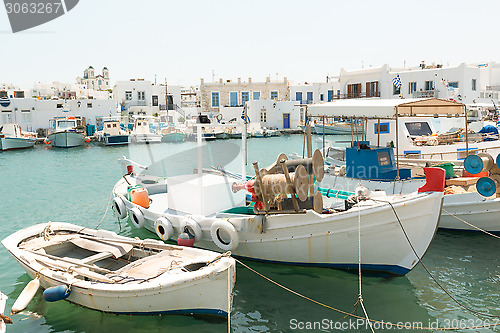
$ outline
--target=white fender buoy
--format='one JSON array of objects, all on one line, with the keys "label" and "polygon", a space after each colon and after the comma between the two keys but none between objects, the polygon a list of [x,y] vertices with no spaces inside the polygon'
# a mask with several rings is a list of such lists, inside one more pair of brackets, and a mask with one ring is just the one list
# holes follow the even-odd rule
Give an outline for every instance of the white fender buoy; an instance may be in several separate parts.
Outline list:
[{"label": "white fender buoy", "polygon": [[40,286],[40,281],[38,277],[28,283],[19,296],[15,302],[11,309],[11,314],[15,314],[24,310],[28,305],[35,295]]},{"label": "white fender buoy", "polygon": [[139,229],[144,227],[145,223],[145,221],[144,216],[142,212],[138,207],[135,207],[130,210],[130,217],[134,226]]},{"label": "white fender buoy", "polygon": [[127,213],[125,203],[124,203],[122,198],[118,196],[119,197],[115,197],[113,200],[114,209],[119,218],[122,219],[126,217],[127,215]]},{"label": "white fender buoy", "polygon": [[[213,242],[221,249],[225,251],[233,250],[238,247],[239,243],[239,237],[237,232],[233,224],[228,221],[222,220],[216,220],[211,226],[210,232]],[[220,234],[221,230],[225,232],[226,236],[228,236],[229,240],[222,238]]]},{"label": "white fender buoy", "polygon": [[164,217],[160,217],[155,221],[154,225],[155,231],[159,238],[163,240],[168,240],[172,238],[174,234],[174,229],[172,224],[168,218]]},{"label": "white fender buoy", "polygon": [[202,238],[202,230],[199,224],[191,217],[187,217],[182,220],[180,224],[181,228],[182,231],[187,226],[190,232],[190,233],[194,235],[195,239],[195,243],[201,240]]}]

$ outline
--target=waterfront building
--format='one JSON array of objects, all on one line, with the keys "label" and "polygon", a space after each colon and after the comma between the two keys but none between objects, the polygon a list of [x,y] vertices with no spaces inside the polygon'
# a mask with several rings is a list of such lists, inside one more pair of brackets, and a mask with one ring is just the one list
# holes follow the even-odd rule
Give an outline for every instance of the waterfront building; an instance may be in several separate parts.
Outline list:
[{"label": "waterfront building", "polygon": [[103,67],[102,74],[96,74],[94,68],[91,66],[84,70],[84,74],[83,77],[77,77],[77,83],[81,84],[92,90],[106,90],[111,89],[111,86],[109,76],[109,71],[107,67]]},{"label": "waterfront building", "polygon": [[309,83],[305,82],[304,84],[291,84],[289,87],[289,92],[290,100],[294,101],[298,104],[303,105],[315,103],[319,103],[332,101],[335,98],[340,95],[341,87],[337,77],[333,78],[328,78],[328,82],[318,83]]}]

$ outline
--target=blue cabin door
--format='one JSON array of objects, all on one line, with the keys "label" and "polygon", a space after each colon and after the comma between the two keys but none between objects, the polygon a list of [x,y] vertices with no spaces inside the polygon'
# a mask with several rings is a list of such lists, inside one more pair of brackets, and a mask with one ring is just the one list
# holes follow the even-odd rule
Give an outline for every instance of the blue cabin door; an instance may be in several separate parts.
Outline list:
[{"label": "blue cabin door", "polygon": [[289,129],[290,127],[290,113],[283,113],[283,128],[285,129]]}]

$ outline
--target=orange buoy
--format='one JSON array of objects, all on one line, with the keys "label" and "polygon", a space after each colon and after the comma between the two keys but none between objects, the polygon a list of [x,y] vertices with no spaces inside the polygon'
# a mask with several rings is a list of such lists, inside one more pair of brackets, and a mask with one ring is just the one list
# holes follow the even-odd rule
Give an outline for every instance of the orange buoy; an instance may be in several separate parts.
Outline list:
[{"label": "orange buoy", "polygon": [[88,143],[91,141],[90,138],[88,138],[84,141]]},{"label": "orange buoy", "polygon": [[136,188],[138,189],[133,189],[130,194],[131,196],[131,202],[140,206],[144,208],[149,208],[149,197],[147,189],[143,188]]},{"label": "orange buoy", "polygon": [[44,140],[45,145],[46,144],[51,144],[51,143],[50,139],[49,142],[46,137]]}]

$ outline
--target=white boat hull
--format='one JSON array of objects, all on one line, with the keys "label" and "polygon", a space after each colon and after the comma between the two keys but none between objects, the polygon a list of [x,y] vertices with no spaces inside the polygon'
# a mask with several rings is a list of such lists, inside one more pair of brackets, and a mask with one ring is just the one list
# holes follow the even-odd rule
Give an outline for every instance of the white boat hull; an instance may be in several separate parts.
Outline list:
[{"label": "white boat hull", "polygon": [[323,125],[320,123],[316,123],[314,127],[316,134],[322,135],[324,131],[325,135],[350,135],[353,130],[354,134],[358,133],[359,134],[363,132],[362,128],[359,126],[355,126],[351,131],[351,124],[346,123],[342,123],[325,125],[323,130]]},{"label": "white boat hull", "polygon": [[[71,292],[67,300],[71,302],[91,309],[118,314],[193,314],[226,316],[230,310],[235,279],[235,260],[229,257],[223,257],[210,265],[198,270],[187,273],[161,273],[157,276],[141,283],[104,283],[93,281],[76,280],[70,273],[44,268],[37,259],[38,255],[16,247],[20,242],[33,234],[37,235],[44,231],[46,223],[37,225],[18,231],[1,242],[32,278],[39,276],[41,285],[45,289],[56,286],[71,284]],[[50,222],[51,230],[72,230],[77,233],[79,229],[84,233],[101,237],[131,240],[130,238],[119,236],[111,232],[96,231],[65,223],[58,223]],[[180,254],[190,250],[191,257],[195,251],[201,262],[213,260],[218,254],[212,252],[193,248],[176,247]]]},{"label": "white boat hull", "polygon": [[134,134],[132,135],[132,139],[134,143],[160,143],[162,138],[162,136],[158,134],[154,134],[153,133],[149,134]]},{"label": "white boat hull", "polygon": [[68,148],[81,146],[85,143],[85,138],[83,134],[78,133],[69,131],[64,131],[62,132],[57,132],[53,133],[48,136],[47,140],[50,141],[53,147],[64,148]]},{"label": "white boat hull", "polygon": [[[263,261],[287,264],[356,269],[358,264],[358,214],[361,214],[361,246],[362,268],[366,270],[389,272],[398,275],[405,275],[415,266],[418,260],[408,243],[394,213],[388,204],[371,202],[372,206],[367,208],[354,207],[345,212],[333,214],[318,214],[312,210],[304,214],[267,215],[262,226],[258,226],[258,215],[243,215],[219,214],[209,217],[193,216],[201,228],[203,237],[195,246],[217,251],[221,251],[212,240],[210,233],[211,226],[217,219],[228,218],[238,231],[239,246],[231,250],[233,255]],[[440,215],[443,193],[434,192],[408,195],[394,198],[393,204],[404,228],[417,252],[420,257],[424,255],[436,231]],[[155,233],[154,222],[161,216],[168,217],[174,228],[175,236],[181,232],[180,223],[188,214],[169,211],[165,193],[156,192],[160,185],[150,191],[150,197],[155,205],[147,209],[138,206],[125,199],[126,185],[121,179],[115,187],[115,195],[119,195],[125,203],[128,212],[137,206],[145,217],[145,228]],[[129,181],[134,182],[130,176]]]},{"label": "white boat hull", "polygon": [[0,148],[2,151],[18,149],[30,148],[34,146],[36,142],[36,139],[30,138],[22,138],[6,137],[2,137],[4,138],[0,138]]},{"label": "white boat hull", "polygon": [[[489,232],[500,232],[500,220],[498,217],[500,213],[500,198],[485,198],[475,192],[471,193],[449,194],[444,196],[443,203],[443,209],[438,228],[470,231],[472,230],[477,231],[477,229],[463,222],[456,218],[457,217],[473,225]],[[325,177],[319,186],[325,188],[334,188],[338,190],[349,191],[354,191],[357,186],[361,184],[372,191],[379,190],[385,191],[388,194],[401,194],[414,192],[420,187],[424,185],[425,180],[416,179],[395,181],[386,181],[364,180],[325,174]]]}]

